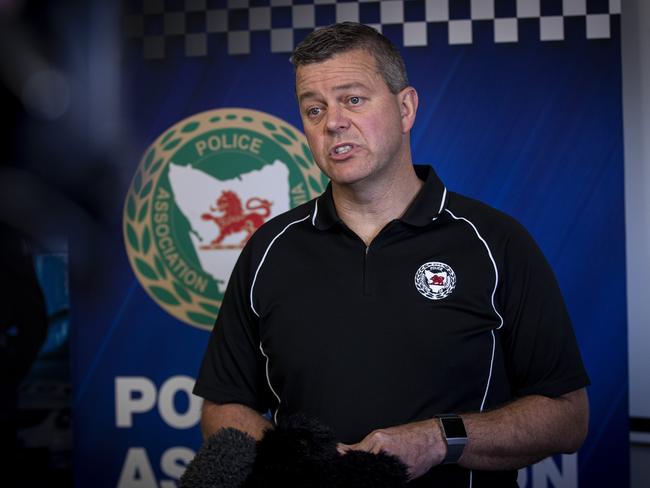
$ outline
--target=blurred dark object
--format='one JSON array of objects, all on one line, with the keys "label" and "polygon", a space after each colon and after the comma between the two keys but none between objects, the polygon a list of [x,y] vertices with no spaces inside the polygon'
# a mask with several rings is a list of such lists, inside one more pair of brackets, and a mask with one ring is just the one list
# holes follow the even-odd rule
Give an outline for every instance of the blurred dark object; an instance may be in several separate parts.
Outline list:
[{"label": "blurred dark object", "polygon": [[15,230],[0,222],[0,423],[3,472],[16,481],[11,485],[16,488],[27,488],[44,486],[57,487],[72,487],[71,450],[72,445],[70,369],[69,364],[69,301],[67,281],[67,254],[40,254]]},{"label": "blurred dark object", "polygon": [[39,486],[72,487],[72,444],[70,342],[70,325],[68,275],[68,253],[40,252],[35,248],[35,270],[45,298],[48,317],[48,331],[47,336],[29,373],[20,386],[18,394],[18,464],[25,473],[30,473],[25,487]]},{"label": "blurred dark object", "polygon": [[207,440],[187,469],[180,481],[180,488],[276,488],[394,488],[405,487],[407,483],[407,467],[393,456],[356,451],[350,451],[342,456],[337,449],[337,442],[329,429],[316,421],[302,416],[291,416],[282,420],[275,429],[267,431],[262,439],[256,445],[250,436],[234,429],[222,429]]},{"label": "blurred dark object", "polygon": [[74,0],[66,2],[0,1],[0,102],[4,124],[0,137],[0,221],[12,226],[46,249],[59,250],[68,246],[75,251],[71,266],[72,280],[83,286],[92,286],[97,276],[107,266],[105,256],[112,253],[108,244],[108,227],[120,224],[120,177],[115,161],[119,160],[119,29],[113,25],[119,17],[120,3]]},{"label": "blurred dark object", "polygon": [[18,388],[30,369],[47,334],[47,315],[44,297],[37,279],[31,254],[24,239],[14,230],[8,226],[0,223],[0,392],[0,425],[3,459],[9,461],[7,465],[10,470],[16,467],[16,438],[18,422]]},{"label": "blurred dark object", "polygon": [[[0,137],[0,239],[4,242],[6,229],[25,238],[36,250],[36,272],[43,288],[48,315],[43,310],[43,295],[31,299],[40,303],[25,307],[16,300],[20,283],[2,269],[2,313],[5,317],[5,302],[40,322],[39,342],[32,338],[18,346],[22,352],[11,354],[2,349],[2,383],[3,424],[2,468],[9,467],[21,473],[21,478],[14,478],[4,469],[5,478],[16,488],[72,486],[71,446],[72,440],[68,280],[78,293],[78,303],[85,304],[102,298],[104,289],[112,286],[110,270],[115,269],[115,260],[123,259],[122,242],[115,240],[115,228],[120,228],[123,190],[131,176],[120,173],[123,135],[129,133],[121,118],[120,23],[121,3],[98,0],[71,0],[63,2],[40,2],[25,0],[0,0],[0,103],[3,125]],[[2,333],[7,342],[16,342],[23,333],[15,321]],[[35,287],[34,265],[20,277]],[[48,326],[45,342],[27,378],[25,374],[36,355],[45,333]],[[31,259],[9,260],[11,267],[26,265]],[[2,251],[2,258],[16,255]],[[17,436],[19,449],[12,449]],[[4,456],[6,450],[11,450],[11,457]],[[11,436],[11,445],[3,443]]]}]

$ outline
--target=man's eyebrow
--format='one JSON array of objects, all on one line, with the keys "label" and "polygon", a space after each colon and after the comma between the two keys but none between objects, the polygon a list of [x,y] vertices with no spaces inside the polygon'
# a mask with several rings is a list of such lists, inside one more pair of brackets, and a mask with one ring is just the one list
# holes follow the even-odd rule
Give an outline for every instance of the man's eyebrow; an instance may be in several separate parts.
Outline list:
[{"label": "man's eyebrow", "polygon": [[[366,89],[367,87],[366,85],[360,82],[352,82],[338,85],[333,88],[333,91],[343,91],[351,89],[355,89],[359,88]],[[301,102],[305,99],[318,97],[316,93],[312,91],[308,91],[300,94],[298,97],[299,102]]]},{"label": "man's eyebrow", "polygon": [[334,87],[334,91],[341,91],[350,89],[355,88],[366,88],[366,85],[360,82],[352,82]]},{"label": "man's eyebrow", "polygon": [[301,102],[305,99],[308,98],[313,98],[316,96],[315,92],[309,91],[308,91],[300,94],[298,97],[299,102]]}]

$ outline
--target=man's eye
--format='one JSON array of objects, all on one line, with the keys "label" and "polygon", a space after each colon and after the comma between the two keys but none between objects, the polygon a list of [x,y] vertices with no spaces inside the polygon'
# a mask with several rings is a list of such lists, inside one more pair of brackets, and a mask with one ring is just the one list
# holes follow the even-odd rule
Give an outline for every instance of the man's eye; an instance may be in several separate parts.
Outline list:
[{"label": "man's eye", "polygon": [[312,107],[307,110],[307,115],[310,117],[314,117],[319,115],[321,111],[322,110],[318,107]]},{"label": "man's eye", "polygon": [[357,105],[361,103],[361,101],[360,97],[354,96],[349,98],[349,103],[352,105]]}]

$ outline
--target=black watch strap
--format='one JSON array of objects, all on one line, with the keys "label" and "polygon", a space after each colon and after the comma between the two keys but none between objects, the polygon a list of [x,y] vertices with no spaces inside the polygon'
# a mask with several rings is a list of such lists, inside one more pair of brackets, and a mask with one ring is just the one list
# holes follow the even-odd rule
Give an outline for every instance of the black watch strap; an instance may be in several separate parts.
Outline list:
[{"label": "black watch strap", "polygon": [[436,415],[440,422],[444,439],[447,445],[447,455],[441,464],[454,464],[458,462],[462,454],[467,441],[467,436],[463,421],[461,417],[455,414],[443,414],[441,415]]}]

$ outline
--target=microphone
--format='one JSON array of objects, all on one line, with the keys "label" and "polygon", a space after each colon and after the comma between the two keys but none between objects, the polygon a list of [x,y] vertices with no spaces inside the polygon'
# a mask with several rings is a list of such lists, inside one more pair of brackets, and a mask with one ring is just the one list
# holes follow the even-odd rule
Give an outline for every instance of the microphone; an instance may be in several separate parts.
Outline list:
[{"label": "microphone", "polygon": [[267,430],[261,440],[256,442],[254,438],[234,428],[221,429],[207,439],[187,468],[179,481],[179,488],[399,488],[405,488],[408,480],[407,467],[396,458],[383,453],[375,454],[358,451],[349,451],[341,456],[337,449],[337,442],[332,431],[317,421],[301,415],[293,415],[281,420],[275,428]]},{"label": "microphone", "polygon": [[375,454],[367,452],[350,450],[339,458],[337,463],[330,466],[329,481],[329,486],[343,488],[361,488],[365,487],[380,488],[405,488],[408,481],[408,474],[406,466],[395,457],[382,452]]},{"label": "microphone", "polygon": [[302,415],[293,415],[282,419],[274,429],[266,431],[263,437],[257,444],[257,453],[251,474],[243,488],[272,488],[276,487],[291,488],[332,488],[338,486],[329,483],[326,473],[328,466],[335,462],[339,457],[334,436],[329,429],[315,420]]},{"label": "microphone", "polygon": [[208,438],[190,463],[179,481],[179,488],[240,488],[244,483],[251,472],[256,455],[256,442],[254,438],[245,433],[233,428],[225,428],[220,430]]},{"label": "microphone", "polygon": [[359,451],[350,451],[342,455],[338,452],[336,439],[332,431],[317,420],[301,415],[293,415],[282,419],[275,429],[266,431],[265,435],[257,444],[257,455],[250,475],[243,488],[381,488],[405,488],[408,480],[407,467],[395,457],[382,453],[376,454]]}]

